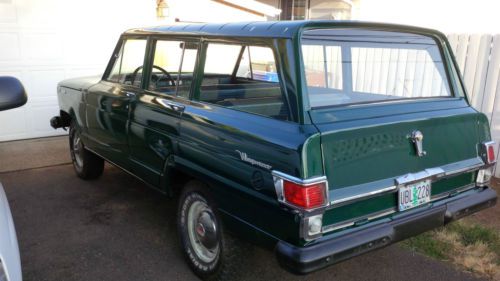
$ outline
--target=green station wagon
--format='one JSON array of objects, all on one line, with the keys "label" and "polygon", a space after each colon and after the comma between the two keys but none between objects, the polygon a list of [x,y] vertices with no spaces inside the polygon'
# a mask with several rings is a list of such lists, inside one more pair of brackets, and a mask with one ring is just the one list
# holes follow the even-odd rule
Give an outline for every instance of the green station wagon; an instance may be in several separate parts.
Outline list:
[{"label": "green station wagon", "polygon": [[179,195],[178,230],[187,262],[200,278],[211,280],[232,279],[244,257],[246,241],[274,250],[280,265],[293,273],[305,274],[435,228],[496,204],[496,193],[488,187],[496,158],[487,118],[470,106],[461,77],[446,37],[435,30],[396,25],[354,22],[319,21],[186,24],[129,30],[122,35],[102,77],[72,79],[61,82],[57,88],[61,114],[50,121],[54,128],[69,127],[71,154],[76,174],[84,180],[101,176],[106,160],[165,194]]}]

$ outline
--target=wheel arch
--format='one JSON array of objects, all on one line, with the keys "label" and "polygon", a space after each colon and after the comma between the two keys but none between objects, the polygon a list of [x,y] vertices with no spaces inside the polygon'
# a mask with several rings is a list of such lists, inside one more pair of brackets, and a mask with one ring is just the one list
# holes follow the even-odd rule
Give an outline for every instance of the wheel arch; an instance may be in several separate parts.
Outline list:
[{"label": "wheel arch", "polygon": [[169,159],[173,157],[168,157],[165,163],[162,176],[160,180],[160,185],[167,196],[172,197],[176,197],[180,195],[187,184],[192,181],[197,181],[209,188],[204,180],[175,166]]}]

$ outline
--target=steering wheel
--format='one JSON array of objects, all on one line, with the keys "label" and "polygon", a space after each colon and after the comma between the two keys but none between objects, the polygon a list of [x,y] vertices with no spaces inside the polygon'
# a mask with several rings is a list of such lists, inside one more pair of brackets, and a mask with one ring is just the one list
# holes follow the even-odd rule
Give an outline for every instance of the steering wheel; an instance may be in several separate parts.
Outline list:
[{"label": "steering wheel", "polygon": [[[171,86],[176,86],[175,81],[170,74],[166,70],[159,66],[155,65],[153,65],[152,68],[160,70],[166,77],[169,82]],[[138,66],[134,71],[132,75],[131,82],[132,86],[134,83],[138,73],[143,67],[144,66]],[[157,84],[160,79],[161,78],[158,78],[155,83]]]}]

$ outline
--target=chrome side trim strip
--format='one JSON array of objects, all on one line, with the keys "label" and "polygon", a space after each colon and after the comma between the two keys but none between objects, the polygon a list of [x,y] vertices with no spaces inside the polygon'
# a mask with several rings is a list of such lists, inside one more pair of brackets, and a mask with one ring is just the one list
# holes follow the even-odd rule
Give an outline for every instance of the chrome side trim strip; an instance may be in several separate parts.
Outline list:
[{"label": "chrome side trim strip", "polygon": [[368,220],[371,220],[379,218],[396,212],[396,210],[394,209],[393,209],[373,215],[369,217],[368,216]]},{"label": "chrome side trim strip", "polygon": [[[407,184],[425,179],[430,178],[432,182],[445,178],[457,175],[463,173],[472,172],[488,166],[479,157],[476,157],[438,167],[426,169],[420,172],[407,174],[391,179],[386,179],[368,183],[331,190],[329,196],[331,199],[329,208],[337,207],[349,203],[369,198],[375,196],[397,191],[399,186]],[[356,194],[352,193],[359,192]]]},{"label": "chrome side trim strip", "polygon": [[367,197],[372,197],[372,196],[388,192],[393,191],[397,189],[397,185],[395,185],[373,191],[365,193],[355,195],[348,197],[346,197],[335,200],[330,201],[331,206],[332,205],[336,205],[347,202],[355,201],[355,200]]},{"label": "chrome side trim strip", "polygon": [[443,169],[439,167],[440,168],[434,168],[426,169],[420,172],[414,173],[410,173],[399,177],[395,179],[395,183],[399,186],[401,186],[420,181],[426,179],[431,179],[431,181],[438,178],[442,177],[445,173]]},{"label": "chrome side trim strip", "polygon": [[322,227],[322,232],[324,233],[329,232],[348,227],[353,226],[359,221],[363,221],[365,220],[369,221],[382,217],[392,214],[396,212],[396,208],[390,208],[392,209],[388,209],[377,212],[367,216],[359,217],[353,220],[350,220]]},{"label": "chrome side trim strip", "polygon": [[319,176],[311,178],[306,179],[302,179],[298,178],[292,176],[279,171],[273,170],[272,175],[301,185],[307,185],[314,184],[319,182],[326,181],[326,176]]},{"label": "chrome side trim strip", "polygon": [[345,228],[350,227],[354,225],[354,223],[352,220],[351,222],[339,224],[337,224],[325,226],[322,229],[322,233],[325,233]]},{"label": "chrome side trim strip", "polygon": [[[392,214],[397,212],[396,208],[392,208],[377,212],[367,216],[358,217],[351,220],[345,221],[338,223],[326,226],[322,228],[323,233],[329,232],[348,227],[353,226],[357,223],[356,222],[365,220],[370,221],[382,217]],[[472,189],[477,186],[473,183],[454,190],[449,192],[445,192],[437,195],[432,196],[430,202],[434,202],[450,196],[456,194],[464,192]],[[426,205],[421,205],[424,206]]]},{"label": "chrome side trim strip", "polygon": [[471,183],[473,184],[466,185],[462,187],[452,190],[453,191],[444,192],[440,194],[435,195],[431,197],[431,201],[430,202],[438,201],[439,200],[450,196],[451,195],[452,195],[464,192],[472,189],[476,187],[476,185],[475,183]]},{"label": "chrome side trim strip", "polygon": [[448,177],[463,173],[471,172],[487,166],[489,165],[481,164],[477,164],[472,166],[454,170],[452,171],[445,172],[444,176],[442,177]]}]

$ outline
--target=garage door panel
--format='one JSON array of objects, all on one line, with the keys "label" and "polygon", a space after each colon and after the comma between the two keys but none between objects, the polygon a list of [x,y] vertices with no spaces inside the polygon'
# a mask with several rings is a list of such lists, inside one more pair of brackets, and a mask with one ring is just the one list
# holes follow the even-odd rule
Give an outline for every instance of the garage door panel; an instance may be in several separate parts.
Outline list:
[{"label": "garage door panel", "polygon": [[68,78],[80,77],[91,76],[102,76],[102,70],[106,67],[104,66],[100,67],[90,68],[72,69],[67,71],[66,76]]},{"label": "garage door panel", "polygon": [[0,141],[6,140],[10,140],[16,136],[21,136],[27,131],[26,106],[22,106],[24,107],[14,109],[0,113]]},{"label": "garage door panel", "polygon": [[24,80],[26,80],[23,76],[21,71],[13,70],[8,70],[2,69],[2,71],[0,71],[0,76],[10,76],[14,77],[18,79],[22,82],[23,82],[23,86],[25,84]]},{"label": "garage door panel", "polygon": [[[113,36],[101,37],[91,33],[85,34],[65,34],[64,49],[65,49],[64,58],[67,61],[72,61],[74,65],[85,66],[89,66],[99,64],[105,67],[115,46],[120,34],[123,31],[119,31]],[[82,38],[85,38],[85,42],[82,43]],[[91,56],[87,54],[92,54]]]},{"label": "garage door panel", "polygon": [[65,79],[65,73],[64,69],[55,69],[53,70],[34,70],[29,73],[28,86],[28,93],[30,98],[49,97],[56,97],[57,85],[60,81]]},{"label": "garage door panel", "polygon": [[99,0],[74,1],[56,0],[0,0],[0,76],[13,76],[21,80],[27,90],[28,102],[24,107],[10,111],[0,112],[0,141],[66,134],[64,130],[53,130],[49,125],[50,118],[58,113],[57,96],[57,84],[63,79],[85,76],[101,75],[108,62],[117,40],[122,32],[132,27],[153,25],[155,1],[145,1],[141,0],[127,1],[126,5],[120,0],[103,1]]},{"label": "garage door panel", "polygon": [[63,51],[61,37],[54,33],[27,33],[22,38],[22,46],[27,58],[33,60],[51,60],[51,63],[58,60],[62,61],[62,56]]},{"label": "garage door panel", "polygon": [[61,23],[62,16],[66,13],[75,13],[75,11],[65,10],[61,9],[61,4],[66,2],[70,2],[69,5],[76,1],[54,0],[14,0],[14,3],[17,7],[18,19],[18,23],[22,26],[30,27],[47,28],[54,28]]},{"label": "garage door panel", "polygon": [[[15,33],[11,33],[4,32],[0,33],[0,41],[2,45],[1,47],[0,58],[0,62],[7,61],[18,60],[20,57],[20,52],[19,35]],[[1,14],[0,17],[1,19]]]},{"label": "garage door panel", "polygon": [[9,0],[2,0],[4,1],[0,1],[0,23],[13,23],[17,22],[17,10],[15,5]]},{"label": "garage door panel", "polygon": [[40,135],[47,135],[60,134],[64,131],[61,130],[57,131],[50,127],[49,122],[50,118],[54,116],[59,114],[59,109],[56,101],[53,105],[38,106],[33,106],[29,114],[32,115],[28,117],[32,122],[33,133]]}]

